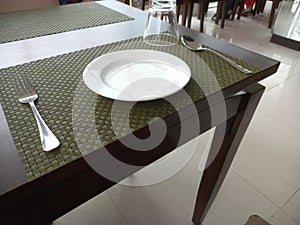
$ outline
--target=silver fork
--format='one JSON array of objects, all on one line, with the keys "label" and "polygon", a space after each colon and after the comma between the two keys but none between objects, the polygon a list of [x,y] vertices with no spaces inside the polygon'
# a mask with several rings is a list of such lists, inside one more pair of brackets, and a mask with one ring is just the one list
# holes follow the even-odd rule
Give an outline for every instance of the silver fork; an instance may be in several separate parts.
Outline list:
[{"label": "silver fork", "polygon": [[20,76],[19,75],[16,79],[16,88],[17,94],[21,103],[29,103],[30,105],[36,120],[38,127],[40,135],[40,137],[42,145],[44,151],[50,151],[54,149],[60,145],[59,141],[43,120],[35,106],[34,101],[38,98],[38,94],[37,93],[29,82],[24,78]]}]

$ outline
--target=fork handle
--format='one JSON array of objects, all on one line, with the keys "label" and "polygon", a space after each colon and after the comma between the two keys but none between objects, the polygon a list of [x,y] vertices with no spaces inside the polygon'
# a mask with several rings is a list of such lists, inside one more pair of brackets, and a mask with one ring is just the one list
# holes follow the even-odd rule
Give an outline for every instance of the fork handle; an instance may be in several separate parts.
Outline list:
[{"label": "fork handle", "polygon": [[40,137],[42,145],[44,151],[50,151],[54,149],[60,145],[60,142],[49,128],[40,115],[34,103],[35,102],[29,102],[37,123],[40,135]]}]

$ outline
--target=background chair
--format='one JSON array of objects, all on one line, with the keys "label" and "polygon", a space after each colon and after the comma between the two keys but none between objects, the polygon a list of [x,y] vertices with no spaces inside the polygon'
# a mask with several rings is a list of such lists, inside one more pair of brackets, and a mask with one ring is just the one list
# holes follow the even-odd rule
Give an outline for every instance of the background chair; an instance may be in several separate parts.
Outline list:
[{"label": "background chair", "polygon": [[[281,0],[271,0],[272,2],[271,12],[270,13],[268,23],[268,28],[271,28],[275,17],[275,13],[276,9],[278,9],[280,1]],[[256,14],[263,13],[267,0],[255,0],[257,1],[254,8],[254,14]]]},{"label": "background chair", "polygon": [[177,8],[177,21],[179,21],[179,17],[180,15],[182,16],[181,25],[186,26],[186,20],[188,16],[189,0],[177,0],[176,5],[177,5],[176,10]]},{"label": "background chair", "polygon": [[203,32],[204,22],[205,10],[207,11],[208,6],[207,2],[210,2],[206,0],[189,0],[189,4],[188,17],[187,27],[190,28],[191,28],[191,22],[193,14],[194,6],[195,2],[196,3],[199,5],[198,10],[198,19],[200,19],[200,32]]},{"label": "background chair", "polygon": [[59,0],[61,6],[62,5],[75,3],[86,2],[93,1],[91,0]]},{"label": "background chair", "polygon": [[[186,23],[186,20],[188,12],[188,6],[189,0],[176,0],[176,7],[177,5],[176,9],[177,21],[179,21],[180,14],[182,17],[182,22],[183,23],[181,23],[184,27]],[[141,2],[141,9],[144,10],[145,10],[146,3],[150,1],[148,0],[141,0],[142,4]]]},{"label": "background chair", "polygon": [[234,5],[233,11],[231,16],[231,20],[234,20],[235,15],[237,14],[237,19],[240,20],[242,13],[244,10],[244,8],[245,0],[235,0]]},{"label": "background chair", "polygon": [[[199,5],[198,12],[198,19],[200,19],[200,32],[203,32],[204,24],[204,20],[205,12],[207,12],[209,3],[211,2],[215,2],[217,1],[215,0],[190,0],[189,6],[188,19],[187,27],[191,28],[191,21],[194,8],[194,4],[196,3]],[[221,21],[221,28],[224,28],[225,24],[225,20],[227,16],[227,1],[229,0],[219,0],[218,2],[215,21],[215,24],[218,24],[220,19]],[[233,9],[230,16],[231,20],[233,20],[238,8],[238,15],[237,19],[240,19],[244,6],[244,0],[234,0],[234,4]]]}]

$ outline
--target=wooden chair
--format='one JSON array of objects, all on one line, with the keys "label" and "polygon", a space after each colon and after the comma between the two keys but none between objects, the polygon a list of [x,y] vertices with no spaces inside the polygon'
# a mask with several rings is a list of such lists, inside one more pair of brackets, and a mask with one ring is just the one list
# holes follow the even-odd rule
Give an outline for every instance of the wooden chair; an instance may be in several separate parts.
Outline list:
[{"label": "wooden chair", "polygon": [[[216,14],[216,18],[215,23],[218,24],[218,22],[221,18],[221,28],[224,28],[225,24],[225,20],[227,16],[227,11],[226,7],[227,3],[228,0],[224,0],[222,1],[218,1],[217,11]],[[234,0],[233,7],[230,17],[231,21],[232,19],[233,21],[238,9],[238,14],[237,19],[239,20],[241,17],[242,13],[244,9],[244,0]]]},{"label": "wooden chair", "polygon": [[[270,0],[272,1],[272,5],[270,14],[268,22],[268,28],[271,28],[275,17],[275,12],[276,10],[279,6],[280,0]],[[266,3],[267,0],[255,0],[257,1],[255,5],[254,11],[254,15],[255,14],[263,13]]]},{"label": "wooden chair", "polygon": [[[186,22],[187,15],[188,13],[188,6],[189,0],[176,0],[176,9],[177,21],[179,21],[180,14],[181,16],[182,14],[182,25],[185,26]],[[145,10],[146,2],[150,1],[148,0],[142,0],[141,10]]]},{"label": "wooden chair", "polygon": [[88,2],[93,0],[59,0],[60,5],[70,4],[84,2]]},{"label": "wooden chair", "polygon": [[[207,13],[209,1],[210,2],[215,2],[215,0],[190,0],[189,6],[188,19],[188,23],[187,25],[190,29],[191,25],[192,13],[193,13],[194,3],[195,3],[199,4],[199,10],[198,19],[200,19],[200,32],[203,32],[205,11]],[[221,28],[224,28],[225,24],[225,20],[227,16],[227,12],[226,8],[227,2],[229,0],[219,0],[216,13],[215,24],[218,24],[220,19],[221,21]],[[238,8],[238,15],[237,19],[240,19],[242,12],[243,8],[244,0],[235,0],[233,10],[231,14],[231,20],[233,20]]]},{"label": "wooden chair", "polygon": [[229,0],[220,0],[222,1],[218,1],[217,9],[216,13],[215,24],[219,24],[218,23],[221,18],[221,28],[223,29],[225,25],[225,21],[227,14],[226,8],[227,2]]},{"label": "wooden chair", "polygon": [[204,18],[206,6],[208,6],[207,1],[208,0],[190,0],[189,3],[188,16],[187,14],[188,18],[187,27],[190,28],[191,28],[191,22],[193,13],[194,5],[195,3],[199,4],[198,11],[198,19],[200,19],[200,32],[203,32],[204,24]]},{"label": "wooden chair", "polygon": [[231,20],[234,20],[235,15],[237,14],[237,19],[240,20],[242,13],[244,9],[245,0],[235,0],[233,11],[231,16]]},{"label": "wooden chair", "polygon": [[180,15],[182,16],[182,20],[181,25],[186,26],[186,20],[188,16],[189,0],[177,0],[177,9],[176,7],[177,11],[177,21],[179,21],[179,17]]}]

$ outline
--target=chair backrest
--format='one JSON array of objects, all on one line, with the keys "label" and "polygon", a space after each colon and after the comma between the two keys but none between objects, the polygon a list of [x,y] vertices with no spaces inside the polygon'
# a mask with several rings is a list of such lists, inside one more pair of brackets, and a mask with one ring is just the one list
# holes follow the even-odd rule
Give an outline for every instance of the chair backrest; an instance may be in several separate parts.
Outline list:
[{"label": "chair backrest", "polygon": [[16,11],[33,9],[38,8],[42,8],[54,6],[59,5],[59,0],[1,0],[0,3],[0,12],[7,12]]}]

